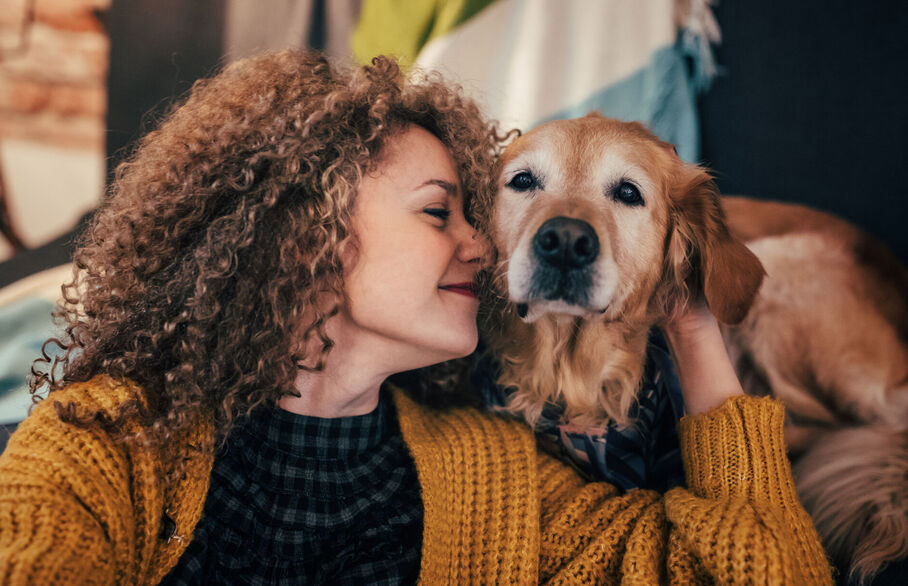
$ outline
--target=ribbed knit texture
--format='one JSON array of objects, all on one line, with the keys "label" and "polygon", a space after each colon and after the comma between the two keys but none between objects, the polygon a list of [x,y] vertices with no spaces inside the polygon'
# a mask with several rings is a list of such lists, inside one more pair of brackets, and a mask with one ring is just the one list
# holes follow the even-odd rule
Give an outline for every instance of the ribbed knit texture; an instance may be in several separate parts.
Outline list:
[{"label": "ribbed knit texture", "polygon": [[[735,398],[708,413],[682,420],[681,441],[689,488],[672,490],[664,496],[640,489],[623,493],[607,483],[585,484],[570,467],[536,450],[534,437],[525,425],[468,409],[433,411],[415,403],[402,393],[394,393],[401,429],[417,466],[425,511],[421,581],[430,584],[505,583],[595,584],[710,583],[832,584],[830,571],[813,526],[796,498],[782,438],[783,407],[770,399]],[[111,409],[138,391],[101,377],[55,394],[20,425],[0,459],[0,584],[156,584],[179,559],[201,514],[212,466],[211,450],[189,447],[207,445],[212,429],[204,422],[162,450],[118,445],[99,430],[82,430],[58,422],[51,401],[72,401]],[[163,471],[185,458],[187,475],[174,486],[162,486]],[[164,513],[176,521],[178,540],[159,536]]]},{"label": "ribbed knit texture", "polygon": [[539,539],[539,500],[534,479],[536,453],[534,439],[525,427],[497,417],[478,417],[474,410],[455,410],[424,413],[420,407],[402,394],[397,394],[396,399],[402,432],[414,458],[423,492],[424,524],[421,581],[428,584],[463,584],[477,581],[520,584],[533,583],[537,574]]},{"label": "ribbed knit texture", "polygon": [[[125,448],[99,429],[82,429],[59,421],[53,403],[74,403],[84,408],[112,413],[123,402],[141,395],[136,388],[115,383],[107,377],[97,377],[87,383],[75,384],[39,404],[11,437],[0,459],[0,584],[156,584],[177,561],[201,515],[213,461],[213,451],[202,448],[210,443],[213,430],[209,422],[201,420],[190,432],[159,449],[145,447]],[[185,474],[175,485],[165,486],[161,480],[179,461],[186,461]],[[159,538],[165,513],[176,522],[175,538],[168,540]]]}]

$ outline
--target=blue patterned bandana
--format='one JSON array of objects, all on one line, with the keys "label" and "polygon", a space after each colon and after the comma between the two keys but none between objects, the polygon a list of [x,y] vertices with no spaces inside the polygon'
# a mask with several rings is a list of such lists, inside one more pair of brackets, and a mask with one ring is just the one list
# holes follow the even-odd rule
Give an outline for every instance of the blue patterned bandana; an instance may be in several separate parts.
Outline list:
[{"label": "blue patterned bandana", "polygon": [[[644,371],[637,398],[629,413],[633,424],[622,429],[610,422],[605,428],[580,429],[563,421],[561,406],[547,404],[536,426],[537,439],[540,446],[574,465],[586,478],[606,481],[624,489],[646,488],[664,492],[673,487],[684,485],[684,475],[677,432],[677,423],[683,413],[683,399],[667,347],[660,333],[654,329],[650,334]],[[492,409],[503,407],[514,388],[504,388],[497,384],[500,371],[498,364],[485,352],[479,351],[470,376],[474,387],[480,392],[487,406]]]}]

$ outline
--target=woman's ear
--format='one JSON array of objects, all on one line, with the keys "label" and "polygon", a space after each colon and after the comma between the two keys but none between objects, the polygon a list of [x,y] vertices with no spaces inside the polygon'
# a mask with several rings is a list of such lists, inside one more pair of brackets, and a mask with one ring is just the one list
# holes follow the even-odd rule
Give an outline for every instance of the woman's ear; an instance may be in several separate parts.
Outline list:
[{"label": "woman's ear", "polygon": [[720,322],[735,324],[743,320],[751,306],[765,274],[763,266],[754,254],[739,241],[732,237],[726,225],[717,188],[711,176],[700,167],[683,163],[678,159],[679,170],[670,195],[670,231],[666,262],[675,285],[682,288],[681,302],[686,303],[689,298],[702,294],[712,312]]}]

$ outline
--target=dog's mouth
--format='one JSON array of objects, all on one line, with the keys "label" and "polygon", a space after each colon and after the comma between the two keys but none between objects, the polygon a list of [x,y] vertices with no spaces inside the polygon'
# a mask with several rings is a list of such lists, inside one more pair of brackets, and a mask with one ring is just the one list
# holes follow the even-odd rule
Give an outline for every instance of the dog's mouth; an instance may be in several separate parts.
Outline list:
[{"label": "dog's mouth", "polygon": [[539,263],[534,271],[526,296],[521,299],[512,299],[518,316],[526,322],[530,323],[548,314],[584,317],[591,318],[603,314],[609,308],[591,306],[591,293],[594,279],[590,269],[574,269],[556,268]]},{"label": "dog's mouth", "polygon": [[555,267],[542,263],[538,263],[533,275],[528,293],[528,298],[550,301],[562,301],[567,304],[584,307],[588,304],[593,282],[591,271],[588,267],[578,268]]},{"label": "dog's mouth", "polygon": [[534,301],[523,301],[514,303],[515,310],[519,318],[527,323],[531,323],[546,315],[574,317],[581,317],[587,319],[592,319],[598,317],[602,317],[608,311],[609,307],[597,309],[568,304],[562,300],[536,300]]}]

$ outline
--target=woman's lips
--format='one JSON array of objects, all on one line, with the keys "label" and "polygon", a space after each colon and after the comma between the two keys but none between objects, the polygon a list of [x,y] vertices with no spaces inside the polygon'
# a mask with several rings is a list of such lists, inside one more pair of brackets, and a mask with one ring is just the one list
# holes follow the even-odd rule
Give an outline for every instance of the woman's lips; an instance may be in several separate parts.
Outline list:
[{"label": "woman's lips", "polygon": [[472,282],[467,282],[463,283],[456,283],[448,285],[439,286],[440,289],[456,293],[473,298],[478,298],[478,286]]}]

